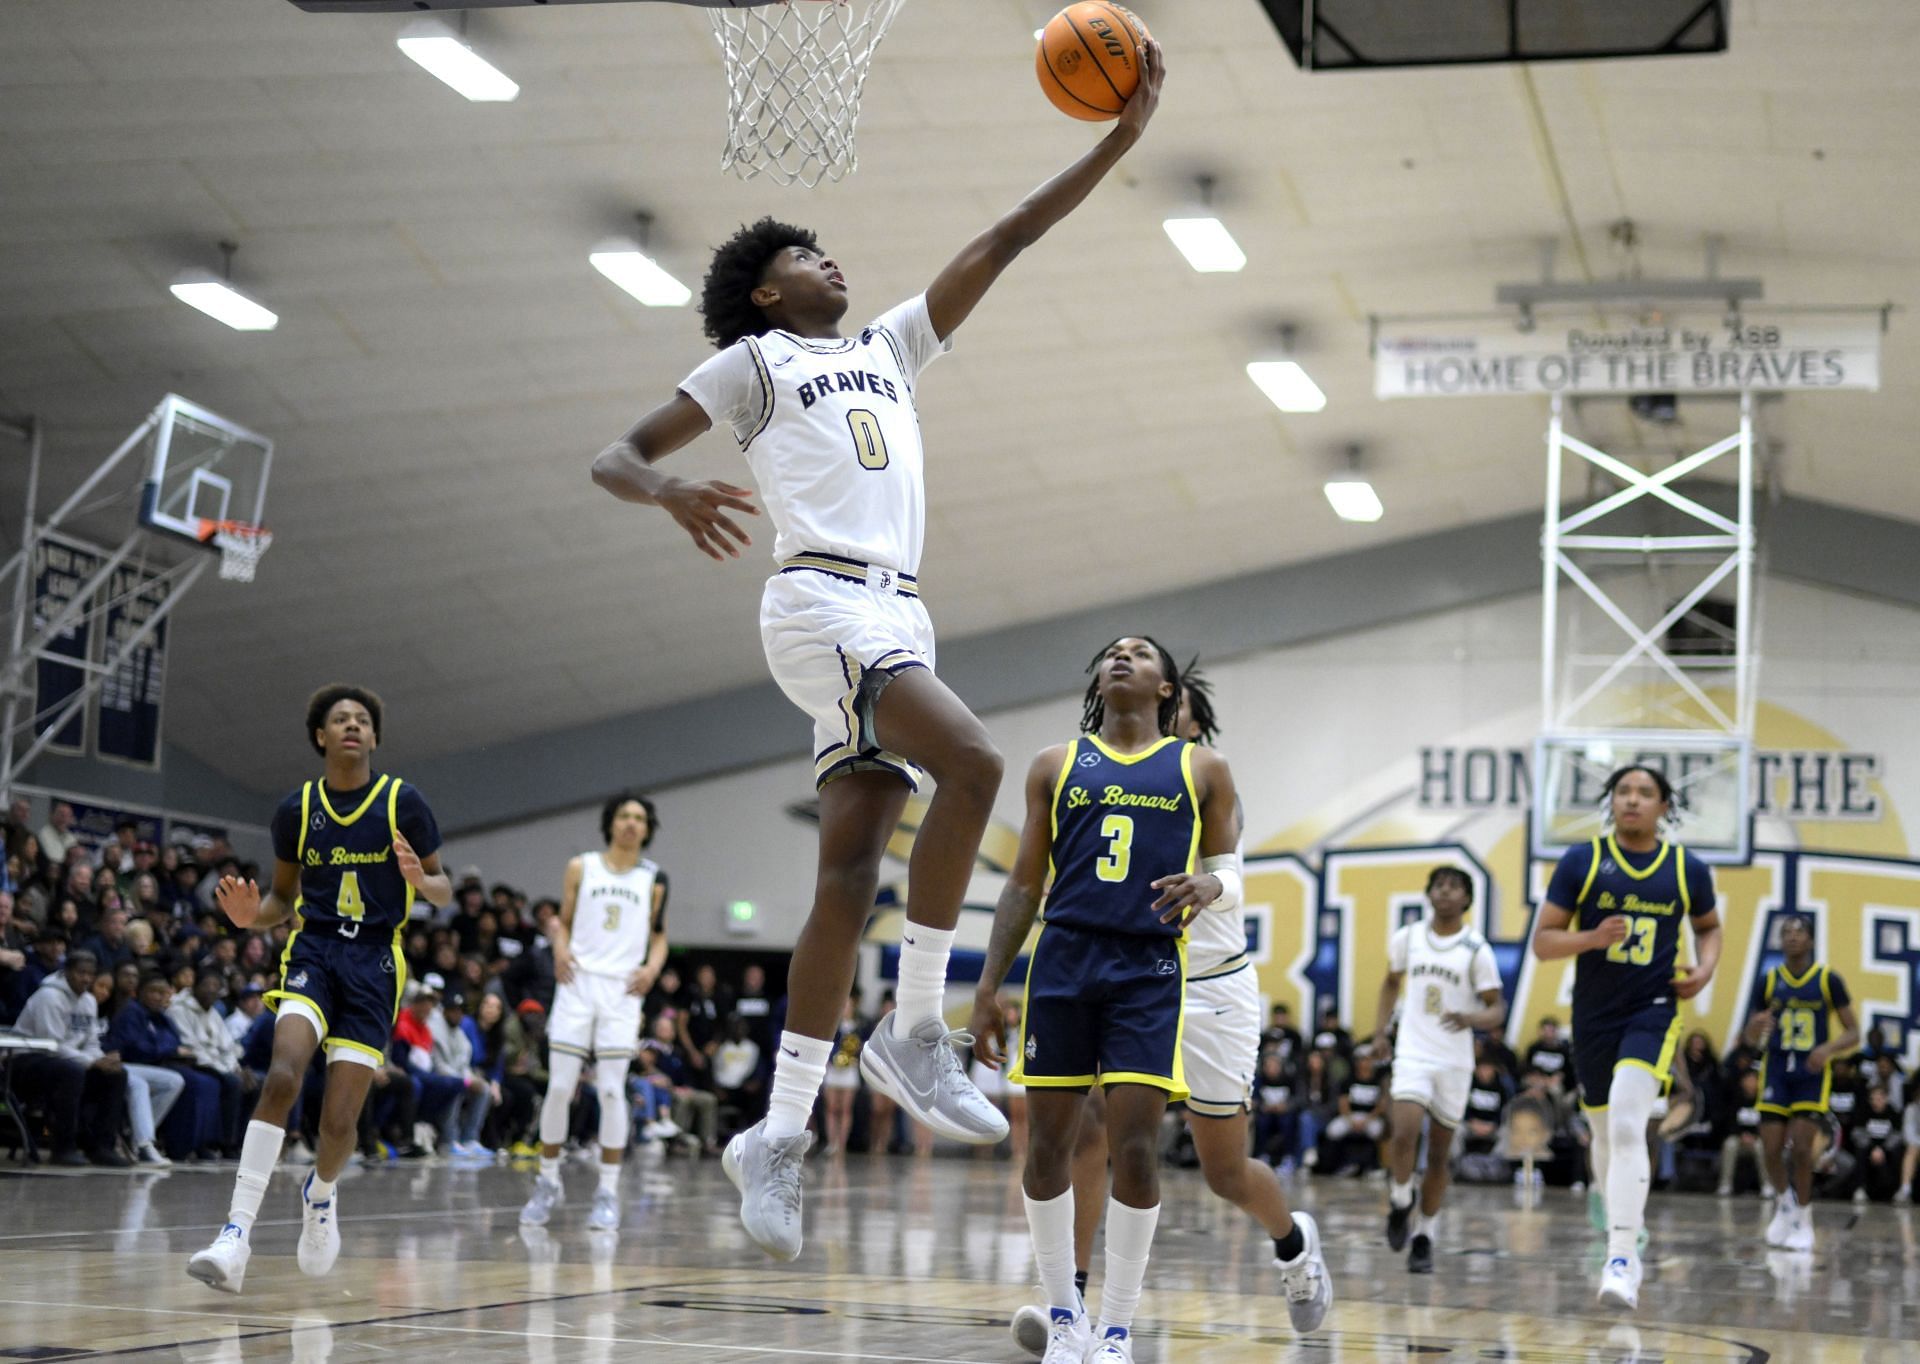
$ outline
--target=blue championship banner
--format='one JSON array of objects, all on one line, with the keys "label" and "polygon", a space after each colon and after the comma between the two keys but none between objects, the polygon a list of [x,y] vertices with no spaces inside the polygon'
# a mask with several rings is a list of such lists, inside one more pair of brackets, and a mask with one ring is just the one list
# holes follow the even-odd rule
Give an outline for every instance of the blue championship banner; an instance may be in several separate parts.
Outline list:
[{"label": "blue championship banner", "polygon": [[[35,545],[33,627],[36,633],[60,614],[102,562],[103,556],[91,547],[48,534]],[[45,734],[55,714],[83,688],[86,676],[82,668],[43,657],[37,661],[34,708],[36,736]],[[84,662],[90,657],[93,629],[84,615],[48,642],[44,652]],[[45,750],[52,753],[85,754],[86,710],[83,706],[60,729]]]},{"label": "blue championship banner", "polygon": [[[100,757],[148,768],[158,767],[168,621],[162,619],[141,645],[126,651],[105,679],[99,695],[94,747]],[[166,586],[153,574],[139,568],[122,567],[111,575],[104,621],[105,647],[109,653],[119,649],[145,626],[166,599]]]}]

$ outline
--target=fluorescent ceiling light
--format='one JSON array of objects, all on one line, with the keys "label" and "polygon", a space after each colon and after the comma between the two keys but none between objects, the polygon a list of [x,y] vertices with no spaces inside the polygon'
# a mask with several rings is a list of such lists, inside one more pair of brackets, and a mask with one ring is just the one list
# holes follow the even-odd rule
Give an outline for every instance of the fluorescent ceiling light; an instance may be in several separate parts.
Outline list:
[{"label": "fluorescent ceiling light", "polygon": [[236,330],[249,331],[270,331],[277,327],[279,319],[277,315],[224,282],[204,275],[184,276],[170,286],[171,292],[180,300]]},{"label": "fluorescent ceiling light", "polygon": [[1164,230],[1192,267],[1198,272],[1237,272],[1245,267],[1246,257],[1219,218],[1209,217],[1169,218],[1163,221]]},{"label": "fluorescent ceiling light", "polygon": [[600,249],[590,253],[589,260],[595,269],[647,307],[677,307],[686,305],[691,299],[691,291],[633,245]]},{"label": "fluorescent ceiling light", "polygon": [[1297,362],[1286,360],[1254,362],[1247,364],[1247,374],[1281,411],[1292,413],[1320,412],[1326,405],[1326,396]]},{"label": "fluorescent ceiling light", "polygon": [[471,101],[505,102],[515,99],[519,92],[519,86],[478,54],[457,36],[437,24],[411,29],[397,40],[400,50],[430,73]]},{"label": "fluorescent ceiling light", "polygon": [[1333,509],[1341,519],[1357,522],[1374,522],[1380,520],[1384,511],[1383,505],[1370,483],[1364,480],[1328,480],[1324,486],[1324,492]]}]

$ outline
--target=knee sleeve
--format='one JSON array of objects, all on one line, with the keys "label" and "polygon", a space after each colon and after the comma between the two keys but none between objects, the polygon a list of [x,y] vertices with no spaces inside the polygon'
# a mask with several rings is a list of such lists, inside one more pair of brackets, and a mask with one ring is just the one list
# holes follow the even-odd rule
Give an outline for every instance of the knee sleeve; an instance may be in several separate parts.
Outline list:
[{"label": "knee sleeve", "polygon": [[595,1060],[595,1081],[600,1110],[599,1138],[603,1158],[608,1151],[623,1151],[627,1144],[630,1120],[625,1081],[630,1063],[628,1057]]},{"label": "knee sleeve", "polygon": [[580,1057],[554,1051],[550,1059],[548,1087],[542,1105],[540,1119],[540,1139],[544,1145],[559,1146],[566,1142],[571,1104],[583,1066]]}]

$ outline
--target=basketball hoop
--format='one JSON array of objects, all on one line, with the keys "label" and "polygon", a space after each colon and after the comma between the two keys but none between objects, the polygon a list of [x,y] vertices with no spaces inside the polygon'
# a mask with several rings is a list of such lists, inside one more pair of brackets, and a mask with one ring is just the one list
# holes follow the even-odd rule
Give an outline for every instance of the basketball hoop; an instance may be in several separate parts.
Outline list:
[{"label": "basketball hoop", "polygon": [[710,15],[728,76],[729,130],[720,165],[747,180],[764,173],[777,182],[814,188],[823,178],[836,181],[856,167],[855,129],[864,82],[874,53],[905,0],[774,0],[746,8],[713,8]]},{"label": "basketball hoop", "polygon": [[221,556],[219,575],[223,580],[253,582],[258,563],[272,543],[273,533],[263,526],[245,522],[202,520],[200,538],[203,543],[210,543],[219,549]]}]

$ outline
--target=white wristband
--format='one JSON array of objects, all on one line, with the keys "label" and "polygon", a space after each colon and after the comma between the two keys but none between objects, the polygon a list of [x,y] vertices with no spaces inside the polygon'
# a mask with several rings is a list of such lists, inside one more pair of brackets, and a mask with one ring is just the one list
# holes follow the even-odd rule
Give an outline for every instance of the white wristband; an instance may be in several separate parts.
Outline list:
[{"label": "white wristband", "polygon": [[1242,898],[1243,888],[1239,857],[1233,853],[1202,859],[1201,870],[1216,877],[1222,886],[1221,894],[1206,907],[1210,910],[1225,912],[1239,907]]}]

